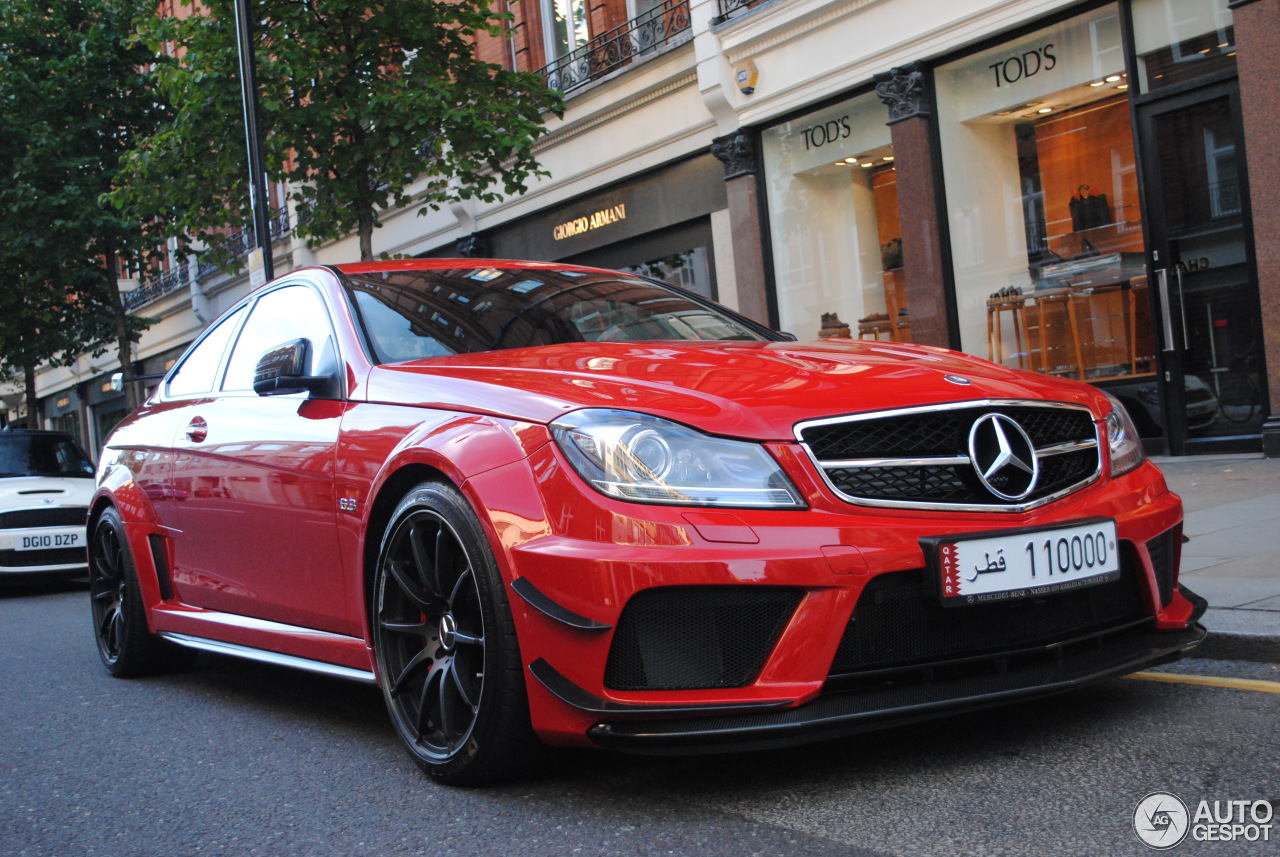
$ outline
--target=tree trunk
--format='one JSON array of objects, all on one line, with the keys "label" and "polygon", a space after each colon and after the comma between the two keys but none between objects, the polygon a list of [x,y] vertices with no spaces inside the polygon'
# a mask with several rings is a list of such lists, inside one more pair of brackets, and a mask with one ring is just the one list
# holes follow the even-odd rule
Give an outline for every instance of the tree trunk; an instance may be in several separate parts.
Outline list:
[{"label": "tree trunk", "polygon": [[361,262],[373,261],[372,241],[373,221],[372,214],[362,210],[358,215],[358,226],[360,257]]},{"label": "tree trunk", "polygon": [[25,425],[28,429],[38,429],[42,428],[39,416],[39,404],[36,391],[36,373],[33,366],[27,366],[23,369],[27,403],[27,413]]},{"label": "tree trunk", "polygon": [[127,314],[120,291],[117,273],[117,260],[114,242],[109,239],[104,242],[104,254],[106,266],[107,292],[110,297],[114,320],[120,367],[123,374],[126,409],[131,412],[141,404],[142,392],[132,380],[135,375],[133,365],[133,344],[128,328]]},{"label": "tree trunk", "polygon": [[359,239],[360,261],[364,262],[373,261],[372,236],[374,225],[374,217],[373,206],[370,197],[361,186],[352,202],[357,215],[357,228]]}]

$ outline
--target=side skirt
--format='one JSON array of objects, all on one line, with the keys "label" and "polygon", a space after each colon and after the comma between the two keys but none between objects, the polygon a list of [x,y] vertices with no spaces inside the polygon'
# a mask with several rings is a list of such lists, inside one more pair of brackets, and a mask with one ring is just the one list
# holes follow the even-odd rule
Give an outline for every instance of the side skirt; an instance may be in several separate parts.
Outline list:
[{"label": "side skirt", "polygon": [[160,632],[160,637],[174,644],[189,648],[302,670],[331,676],[376,685],[376,677],[372,672],[235,644],[169,632]]},{"label": "side skirt", "polygon": [[172,604],[164,604],[150,610],[153,633],[176,645],[370,683],[376,683],[371,651],[365,639],[247,616]]}]

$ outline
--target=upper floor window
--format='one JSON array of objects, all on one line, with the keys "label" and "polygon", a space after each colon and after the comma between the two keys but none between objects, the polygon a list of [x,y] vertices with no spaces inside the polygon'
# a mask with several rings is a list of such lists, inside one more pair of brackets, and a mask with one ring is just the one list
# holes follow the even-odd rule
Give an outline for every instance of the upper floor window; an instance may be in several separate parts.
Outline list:
[{"label": "upper floor window", "polygon": [[546,46],[548,59],[552,60],[565,56],[586,45],[589,38],[588,29],[586,0],[542,0],[544,20],[550,25],[546,28],[547,40]]}]

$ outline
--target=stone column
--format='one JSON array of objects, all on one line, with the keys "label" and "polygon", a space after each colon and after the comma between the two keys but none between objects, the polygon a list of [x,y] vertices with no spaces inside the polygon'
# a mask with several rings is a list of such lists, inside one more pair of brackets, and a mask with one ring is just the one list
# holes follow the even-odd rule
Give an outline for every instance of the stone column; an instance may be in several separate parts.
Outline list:
[{"label": "stone column", "polygon": [[748,317],[767,325],[776,326],[776,314],[771,311],[764,260],[764,231],[762,227],[758,194],[760,170],[756,138],[752,133],[741,130],[714,139],[710,152],[725,165],[726,190],[733,241],[733,251],[738,297],[738,311]]},{"label": "stone column", "polygon": [[946,269],[941,240],[941,225],[946,215],[938,206],[937,182],[934,169],[936,155],[932,131],[932,73],[918,62],[876,76],[876,92],[889,108],[902,234],[903,265],[913,342],[944,347],[959,347],[951,341],[946,294]]},{"label": "stone column", "polygon": [[1276,35],[1280,30],[1280,0],[1235,0],[1229,4],[1233,14],[1237,48],[1237,58],[1257,270],[1263,324],[1266,374],[1265,382],[1269,390],[1271,413],[1262,430],[1263,449],[1268,457],[1280,457],[1280,137],[1275,130],[1275,117],[1280,114],[1280,51],[1276,51]]}]

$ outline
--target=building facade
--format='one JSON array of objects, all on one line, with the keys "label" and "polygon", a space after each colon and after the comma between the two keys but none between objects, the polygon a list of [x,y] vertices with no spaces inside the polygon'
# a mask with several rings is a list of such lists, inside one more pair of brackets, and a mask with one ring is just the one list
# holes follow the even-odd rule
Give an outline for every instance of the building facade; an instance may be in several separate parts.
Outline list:
[{"label": "building facade", "polygon": [[[541,72],[567,96],[564,118],[551,120],[537,153],[549,175],[520,197],[489,205],[468,201],[419,217],[414,206],[388,214],[374,238],[378,254],[545,259],[628,269],[674,281],[804,339],[831,334],[957,348],[1007,366],[1090,382],[1122,398],[1155,452],[1280,450],[1280,241],[1280,151],[1269,126],[1280,91],[1280,0],[1113,0],[1109,2],[869,0],[532,0],[514,6],[510,38],[481,41],[477,48],[488,61]],[[144,370],[162,371],[215,315],[247,292],[248,279],[189,266],[137,291],[135,310],[158,320],[139,346]],[[120,409],[101,383],[114,366],[106,357],[40,375],[44,423],[74,427],[94,447]],[[276,271],[357,257],[355,236],[314,250],[291,237],[287,209],[274,221]]]}]

